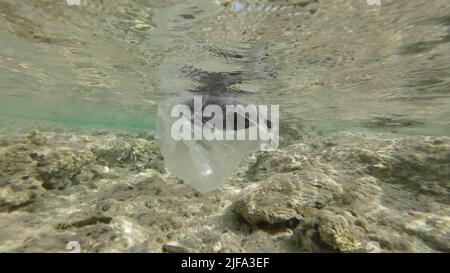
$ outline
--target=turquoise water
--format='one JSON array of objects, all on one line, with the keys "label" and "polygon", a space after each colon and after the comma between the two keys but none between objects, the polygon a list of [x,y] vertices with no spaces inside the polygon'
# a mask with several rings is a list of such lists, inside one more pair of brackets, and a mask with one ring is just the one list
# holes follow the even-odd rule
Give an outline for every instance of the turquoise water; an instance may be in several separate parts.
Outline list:
[{"label": "turquoise water", "polygon": [[201,71],[200,75],[219,75],[218,81],[228,80],[230,74],[238,74],[241,80],[228,87],[241,93],[242,100],[257,103],[280,104],[281,120],[283,126],[307,126],[321,133],[339,130],[367,130],[430,135],[450,135],[450,26],[448,1],[383,1],[382,6],[371,6],[363,1],[340,1],[312,3],[303,7],[281,2],[263,6],[256,5],[237,12],[219,2],[206,0],[178,1],[82,1],[80,6],[70,6],[64,1],[0,1],[0,124],[2,133],[35,129],[52,130],[98,130],[145,131],[153,129],[158,103],[168,98],[184,95],[206,85],[202,80],[182,73],[183,67],[190,66]]}]

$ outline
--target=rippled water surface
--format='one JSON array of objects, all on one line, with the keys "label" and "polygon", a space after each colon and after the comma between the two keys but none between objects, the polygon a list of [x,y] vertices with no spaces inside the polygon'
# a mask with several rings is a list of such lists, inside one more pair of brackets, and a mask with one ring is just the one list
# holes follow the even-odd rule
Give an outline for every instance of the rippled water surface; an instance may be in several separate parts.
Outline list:
[{"label": "rippled water surface", "polygon": [[123,130],[140,131],[154,128],[157,106],[160,101],[192,92],[233,92],[246,102],[280,104],[282,128],[301,125],[322,132],[341,130],[365,130],[390,131],[408,134],[450,135],[450,5],[448,0],[423,1],[415,0],[382,1],[381,6],[372,6],[361,0],[275,2],[268,4],[243,5],[242,10],[210,0],[176,1],[113,0],[105,1],[83,0],[80,5],[69,6],[65,0],[0,0],[0,123],[2,132],[22,131],[36,128],[70,130]]}]

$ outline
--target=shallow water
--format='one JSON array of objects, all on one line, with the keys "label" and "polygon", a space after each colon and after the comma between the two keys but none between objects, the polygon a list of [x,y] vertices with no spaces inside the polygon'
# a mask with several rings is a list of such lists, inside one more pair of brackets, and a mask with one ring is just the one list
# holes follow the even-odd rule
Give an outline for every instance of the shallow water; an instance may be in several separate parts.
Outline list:
[{"label": "shallow water", "polygon": [[[78,0],[0,0],[0,252],[65,252],[72,243],[79,244],[81,252],[368,252],[374,249],[383,252],[450,252],[450,246],[450,76],[450,5],[448,0],[381,0],[381,6],[370,5],[364,0],[295,0],[233,6],[223,1],[201,0],[111,0],[105,1],[81,0],[80,5],[67,5]],[[169,135],[168,122],[157,122],[157,112],[164,113],[166,101],[187,100],[191,93],[225,94],[245,103],[280,105],[280,147],[274,151],[251,153],[258,147],[231,145],[190,145],[183,151],[169,138],[153,133],[156,123]],[[194,184],[214,171],[221,176],[205,179],[207,187],[197,188]],[[158,120],[168,120],[161,113]]]},{"label": "shallow water", "polygon": [[[70,6],[64,1],[2,1],[0,5],[0,107],[2,132],[25,131],[35,128],[58,130],[108,130],[143,131],[153,128],[158,101],[201,89],[230,89],[239,93],[245,102],[280,104],[282,126],[308,126],[319,132],[342,130],[370,130],[429,135],[450,135],[450,20],[450,6],[448,1],[382,1],[382,6],[370,6],[364,1],[322,1],[301,7],[282,2],[264,6],[256,5],[238,12],[210,0],[178,1],[83,1],[81,6]],[[231,84],[212,85],[207,79],[224,83],[232,78]],[[193,67],[198,73],[186,73],[186,67]]]}]

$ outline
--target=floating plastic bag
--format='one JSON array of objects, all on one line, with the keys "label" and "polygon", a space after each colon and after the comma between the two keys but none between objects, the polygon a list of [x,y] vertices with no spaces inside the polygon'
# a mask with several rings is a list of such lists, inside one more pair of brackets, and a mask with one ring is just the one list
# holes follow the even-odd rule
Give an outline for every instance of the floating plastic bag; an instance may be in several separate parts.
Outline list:
[{"label": "floating plastic bag", "polygon": [[[161,103],[158,108],[158,114],[156,128],[156,136],[159,143],[166,167],[169,171],[200,192],[204,193],[217,188],[227,182],[227,180],[242,161],[252,152],[259,150],[261,146],[261,141],[255,140],[175,140],[172,134],[172,126],[177,120],[187,126],[191,126],[192,130],[200,129],[191,120],[178,117],[172,117],[171,112],[174,106],[180,103],[185,104],[189,99]],[[234,131],[238,132],[242,130],[246,131],[250,129],[243,128]]]}]

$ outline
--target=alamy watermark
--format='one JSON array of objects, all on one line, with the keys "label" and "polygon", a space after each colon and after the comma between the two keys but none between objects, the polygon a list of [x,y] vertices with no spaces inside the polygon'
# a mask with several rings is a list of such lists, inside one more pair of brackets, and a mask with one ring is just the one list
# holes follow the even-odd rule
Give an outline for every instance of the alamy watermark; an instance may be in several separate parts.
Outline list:
[{"label": "alamy watermark", "polygon": [[179,104],[172,107],[171,114],[171,118],[178,118],[173,123],[171,127],[171,135],[173,139],[177,141],[184,140],[204,140],[209,141],[214,140],[223,141],[221,140],[258,141],[262,142],[261,150],[272,150],[277,148],[279,143],[279,105],[262,105],[224,104],[204,103],[202,96],[194,96],[193,101],[193,105]]}]

